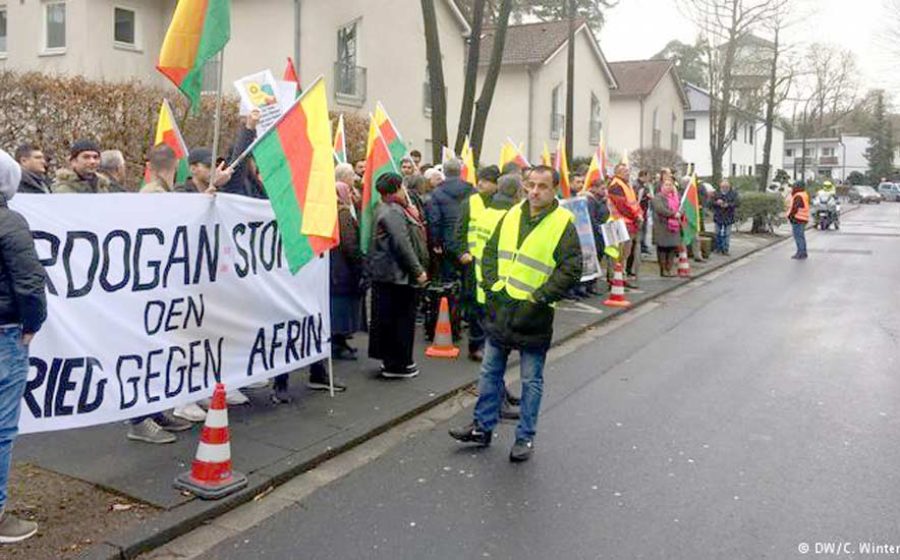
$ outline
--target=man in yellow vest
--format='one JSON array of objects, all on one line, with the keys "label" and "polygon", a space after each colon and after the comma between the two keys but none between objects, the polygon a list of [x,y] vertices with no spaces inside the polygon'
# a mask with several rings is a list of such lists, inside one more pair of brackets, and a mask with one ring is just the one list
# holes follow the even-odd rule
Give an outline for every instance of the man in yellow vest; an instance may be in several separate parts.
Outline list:
[{"label": "man in yellow vest", "polygon": [[483,311],[477,301],[476,258],[476,246],[479,239],[489,237],[490,233],[483,232],[479,222],[485,214],[498,189],[499,168],[492,165],[478,169],[478,178],[477,191],[462,202],[456,231],[457,245],[462,251],[459,260],[464,269],[463,279],[462,304],[469,322],[469,359],[480,362],[483,356],[484,333],[483,326]]},{"label": "man in yellow vest", "polygon": [[471,424],[450,430],[450,435],[458,441],[486,446],[490,444],[493,430],[499,420],[507,360],[512,350],[519,350],[522,387],[520,418],[510,456],[512,462],[527,461],[532,454],[543,388],[543,371],[547,352],[552,341],[554,312],[553,304],[564,297],[567,291],[580,281],[583,260],[572,213],[561,207],[555,196],[559,181],[558,174],[548,166],[537,166],[528,172],[524,181],[527,200],[511,208],[494,231],[483,252],[483,287],[486,297],[486,326],[487,336],[479,386],[479,397]]},{"label": "man in yellow vest", "polygon": [[808,258],[805,235],[805,230],[810,218],[810,200],[803,181],[798,181],[793,184],[790,206],[787,215],[787,217],[792,226],[793,235],[797,248],[797,253],[791,258],[795,259],[804,260]]}]

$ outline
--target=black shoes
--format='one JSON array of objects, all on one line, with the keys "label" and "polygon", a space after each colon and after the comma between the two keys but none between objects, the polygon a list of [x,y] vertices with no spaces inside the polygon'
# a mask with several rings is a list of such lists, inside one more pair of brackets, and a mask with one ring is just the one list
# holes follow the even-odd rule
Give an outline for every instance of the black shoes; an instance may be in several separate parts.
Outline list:
[{"label": "black shoes", "polygon": [[510,452],[509,459],[512,462],[517,463],[526,461],[530,459],[534,451],[533,441],[529,440],[521,440],[517,439]]},{"label": "black shoes", "polygon": [[520,408],[511,404],[508,400],[504,400],[506,401],[501,402],[500,412],[500,416],[502,419],[513,420],[518,420],[520,417]]},{"label": "black shoes", "polygon": [[418,366],[414,363],[400,368],[389,368],[383,365],[381,371],[381,376],[388,379],[403,378],[413,378],[419,375],[419,371]]},{"label": "black shoes", "polygon": [[482,430],[473,423],[465,426],[449,429],[450,436],[463,443],[473,443],[485,447],[490,445],[492,437],[492,432]]}]

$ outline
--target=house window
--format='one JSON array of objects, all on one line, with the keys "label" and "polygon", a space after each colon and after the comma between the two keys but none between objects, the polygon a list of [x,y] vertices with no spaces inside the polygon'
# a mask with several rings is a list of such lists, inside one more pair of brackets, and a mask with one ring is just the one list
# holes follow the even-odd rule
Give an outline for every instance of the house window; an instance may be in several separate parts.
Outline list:
[{"label": "house window", "polygon": [[824,157],[833,157],[835,154],[835,148],[831,147],[825,147],[823,148],[822,149],[822,154],[820,154]]},{"label": "house window", "polygon": [[793,149],[786,149],[785,153],[785,157],[792,158],[793,156]]},{"label": "house window", "polygon": [[812,157],[814,154],[814,149],[812,148],[805,148],[804,151],[804,157]]},{"label": "house window", "polygon": [[133,47],[137,46],[136,35],[136,14],[134,10],[124,8],[114,7],[114,42],[118,44]]},{"label": "house window", "polygon": [[750,145],[754,145],[755,135],[754,125],[748,125],[748,142]]},{"label": "house window", "polygon": [[659,128],[658,108],[655,108],[653,112],[652,119],[652,148],[659,148],[661,145],[661,132]]},{"label": "house window", "polygon": [[64,50],[66,46],[66,3],[63,1],[52,1],[44,4],[44,18],[45,22],[44,31],[44,51],[52,53]]},{"label": "house window", "polygon": [[551,138],[556,139],[560,138],[562,132],[565,128],[565,116],[562,112],[563,101],[562,96],[562,84],[558,84],[552,91],[551,98],[551,125],[550,134]]},{"label": "house window", "polygon": [[7,51],[7,10],[5,6],[0,6],[0,55],[5,55]]},{"label": "house window", "polygon": [[360,19],[338,29],[337,36],[337,60],[335,64],[335,86],[336,94],[344,100],[350,100],[359,104],[364,103],[366,92],[366,69],[359,66],[359,41]]},{"label": "house window", "polygon": [[683,138],[686,140],[692,140],[696,139],[696,119],[685,119],[683,125]]},{"label": "house window", "polygon": [[592,93],[591,97],[591,101],[589,141],[590,145],[595,145],[599,144],[602,130],[601,113],[601,104],[595,93]]},{"label": "house window", "polygon": [[738,125],[735,124],[732,128],[731,132],[732,134],[732,141],[736,142],[738,137]]},{"label": "house window", "polygon": [[202,76],[201,93],[214,94],[218,93],[219,86],[218,81],[219,77],[220,53],[205,63],[203,70]]},{"label": "house window", "polygon": [[737,164],[732,164],[731,169],[731,175],[732,177],[736,177],[737,175]]},{"label": "house window", "polygon": [[678,150],[678,142],[679,138],[677,134],[677,115],[673,112],[671,116],[670,148],[671,150],[677,152]]}]

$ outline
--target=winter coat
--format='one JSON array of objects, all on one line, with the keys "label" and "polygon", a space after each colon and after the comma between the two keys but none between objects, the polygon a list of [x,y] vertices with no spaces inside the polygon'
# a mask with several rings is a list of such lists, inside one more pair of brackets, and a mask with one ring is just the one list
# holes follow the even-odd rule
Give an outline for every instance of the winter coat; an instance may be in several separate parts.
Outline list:
[{"label": "winter coat", "polygon": [[657,247],[668,248],[674,248],[681,244],[681,237],[680,230],[675,232],[670,231],[668,227],[668,219],[675,216],[676,212],[671,211],[667,200],[663,193],[658,193],[651,203],[651,207],[654,213],[653,226],[653,235],[654,243]]},{"label": "winter coat", "polygon": [[35,174],[22,168],[22,177],[18,189],[18,193],[37,194],[50,194],[50,188],[46,176]]},{"label": "winter coat", "polygon": [[460,216],[462,203],[475,192],[473,186],[459,178],[449,178],[438,186],[434,191],[426,209],[429,232],[429,241],[432,247],[439,247],[449,254],[454,260],[465,251],[465,246],[459,247],[455,236],[456,228]]},{"label": "winter coat", "polygon": [[186,193],[198,193],[200,192],[194,181],[192,177],[188,177],[183,184],[174,185],[173,192]]},{"label": "winter coat", "polygon": [[29,225],[23,216],[9,208],[4,198],[0,196],[0,325],[21,324],[24,333],[35,333],[39,330],[47,315],[45,290],[46,282],[45,272],[37,254]]},{"label": "winter coat", "polygon": [[98,172],[97,174],[107,180],[108,184],[108,193],[124,193],[129,192],[127,188],[116,180],[111,176],[104,173]]},{"label": "winter coat", "polygon": [[341,207],[338,211],[338,215],[340,235],[340,245],[331,250],[330,286],[332,295],[344,296],[359,295],[363,269],[363,260],[360,245],[358,223],[351,213],[349,208]]},{"label": "winter coat", "polygon": [[[261,182],[255,173],[251,172],[249,162],[246,157],[235,167],[232,177],[226,184],[219,188],[219,192],[264,199],[268,198]],[[256,138],[256,131],[242,127],[232,151],[230,160],[235,161],[253,142]]]},{"label": "winter coat", "polygon": [[[714,220],[716,224],[731,225],[735,223],[735,211],[740,203],[738,192],[732,189],[727,192],[717,191],[715,195],[711,198],[710,207],[711,205],[714,215]],[[725,206],[720,206],[718,203],[719,199],[725,202]]]},{"label": "winter coat", "polygon": [[86,194],[109,193],[109,181],[101,175],[95,174],[92,178],[88,179],[80,177],[75,171],[67,168],[57,170],[55,180],[52,186],[52,192],[62,194],[71,193]]},{"label": "winter coat", "polygon": [[168,193],[172,191],[160,178],[156,177],[142,186],[138,193],[144,194],[149,193]]},{"label": "winter coat", "polygon": [[[533,293],[534,302],[511,299],[505,292],[493,292],[491,288],[498,279],[498,266],[497,257],[500,233],[503,221],[501,221],[485,248],[483,258],[483,287],[487,296],[486,307],[486,329],[493,343],[512,349],[525,349],[546,350],[552,341],[554,309],[551,305],[564,297],[566,293],[580,281],[582,270],[582,255],[580,243],[574,223],[568,224],[554,252],[556,267],[546,283]],[[532,219],[526,205],[521,217],[518,245],[522,244],[527,236],[549,212],[559,206],[557,200],[550,208]]]},{"label": "winter coat", "polygon": [[407,285],[415,285],[418,277],[427,269],[427,251],[424,239],[419,235],[417,226],[400,205],[392,202],[383,202],[377,206],[374,233],[371,240],[368,258],[368,274],[371,281]]}]

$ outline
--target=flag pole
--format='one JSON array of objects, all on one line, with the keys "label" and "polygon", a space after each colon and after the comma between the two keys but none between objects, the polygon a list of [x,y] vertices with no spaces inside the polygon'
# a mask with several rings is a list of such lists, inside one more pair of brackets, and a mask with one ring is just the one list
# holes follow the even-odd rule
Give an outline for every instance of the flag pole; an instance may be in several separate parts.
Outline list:
[{"label": "flag pole", "polygon": [[214,126],[213,139],[211,151],[211,170],[210,185],[215,185],[217,170],[218,148],[219,148],[221,129],[221,116],[223,93],[224,55],[224,47],[219,53],[219,59],[217,83],[217,95],[214,120]]}]

